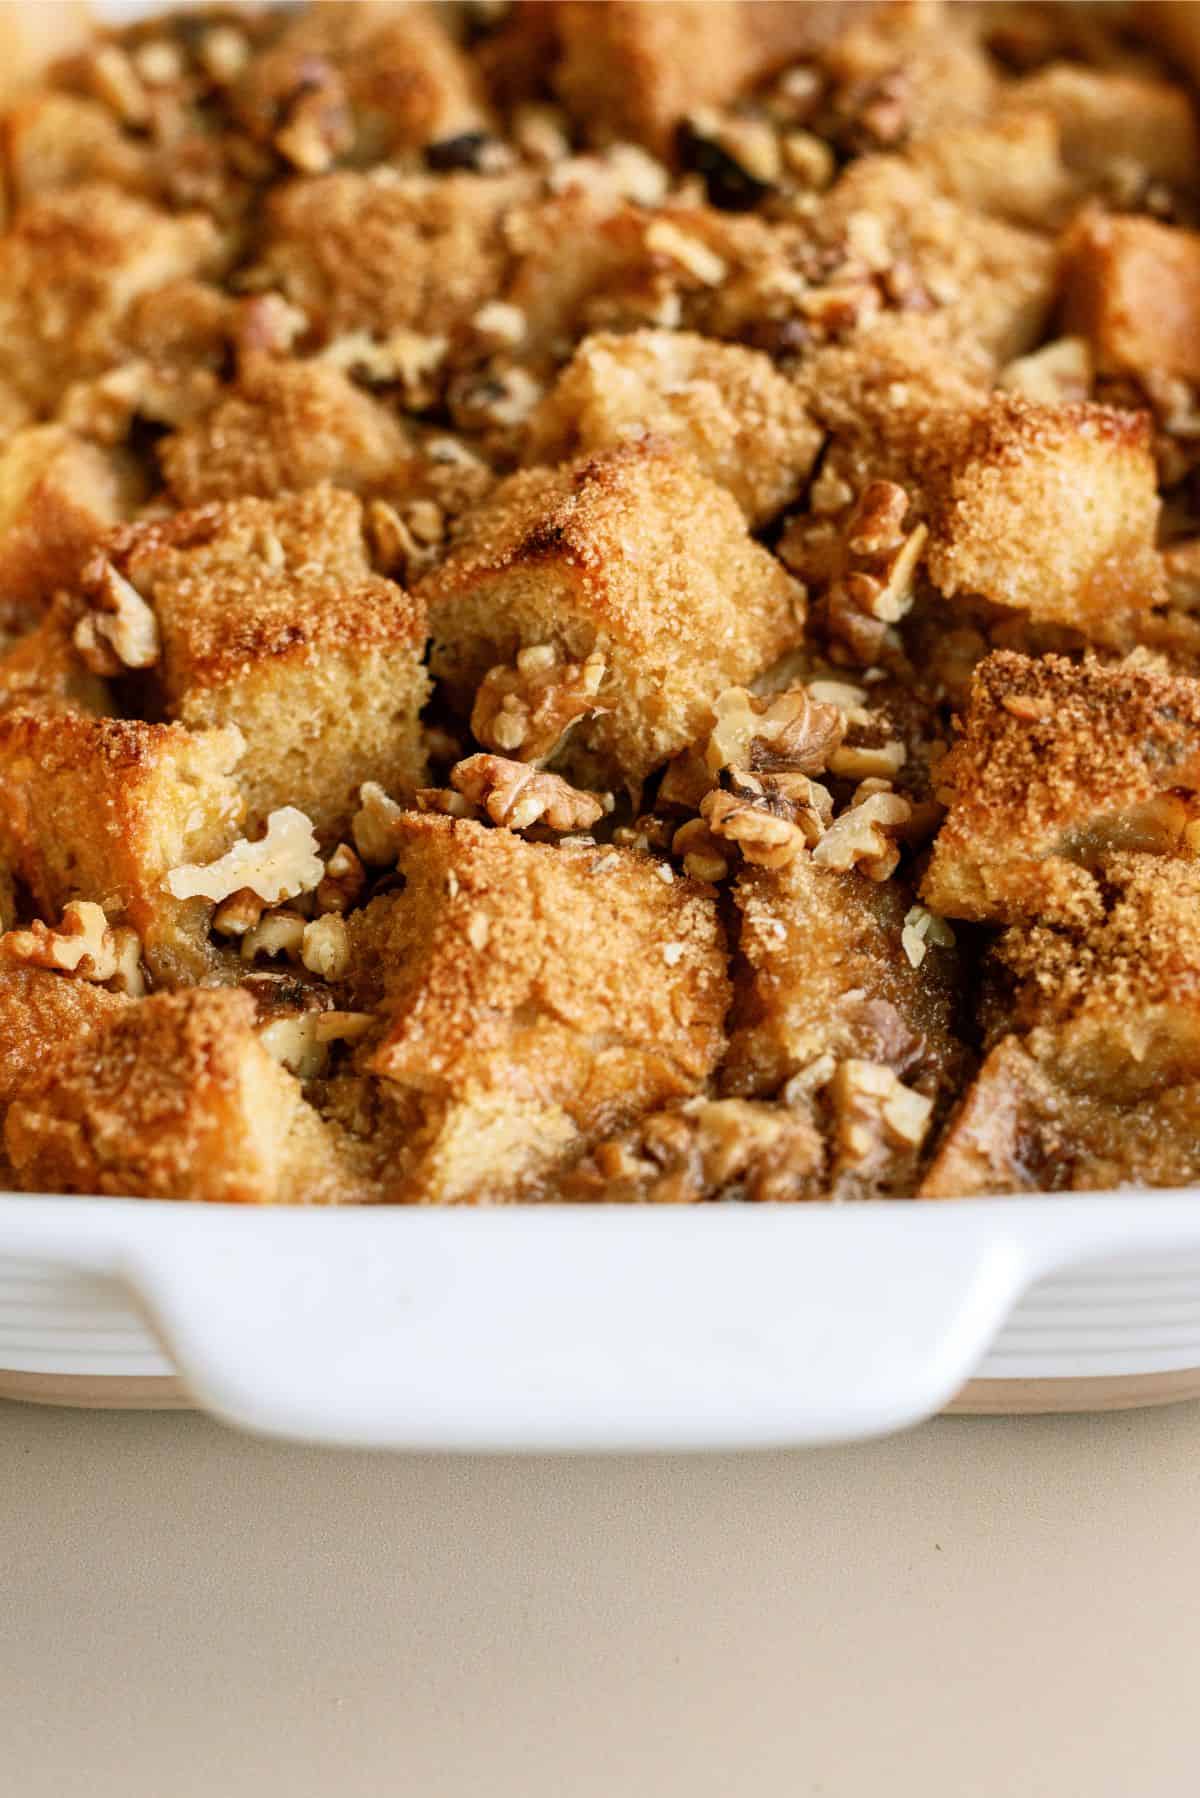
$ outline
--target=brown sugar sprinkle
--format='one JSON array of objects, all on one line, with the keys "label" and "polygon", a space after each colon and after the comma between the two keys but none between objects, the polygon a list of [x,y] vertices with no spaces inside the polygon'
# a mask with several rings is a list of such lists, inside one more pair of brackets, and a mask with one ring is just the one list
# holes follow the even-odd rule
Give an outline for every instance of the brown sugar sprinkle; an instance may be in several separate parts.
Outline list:
[{"label": "brown sugar sprinkle", "polygon": [[145,19],[20,71],[2,121],[6,207],[0,235],[0,1041],[0,1159],[18,1189],[259,1202],[806,1201],[1200,1182],[1200,139],[1195,48],[1173,9],[595,1],[591,6],[281,7]]}]

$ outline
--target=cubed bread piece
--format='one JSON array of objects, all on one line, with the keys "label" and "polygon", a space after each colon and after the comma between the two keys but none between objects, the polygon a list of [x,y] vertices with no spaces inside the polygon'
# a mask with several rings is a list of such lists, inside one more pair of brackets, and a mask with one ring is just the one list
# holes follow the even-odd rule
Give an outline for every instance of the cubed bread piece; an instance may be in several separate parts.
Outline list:
[{"label": "cubed bread piece", "polygon": [[480,76],[446,29],[440,7],[417,4],[390,6],[341,4],[300,9],[249,67],[233,96],[236,114],[254,138],[274,146],[294,166],[306,171],[325,154],[326,166],[338,150],[348,151],[359,165],[384,159],[398,152],[487,128],[489,116]]},{"label": "cubed bread piece", "polygon": [[833,248],[870,228],[872,260],[924,294],[933,307],[930,315],[949,342],[979,347],[1001,364],[1031,349],[1042,336],[1056,297],[1057,257],[1049,237],[970,208],[940,192],[933,175],[893,155],[869,155],[851,162],[824,200],[813,221],[819,240]]},{"label": "cubed bread piece", "polygon": [[1072,1040],[1075,1032],[1038,1031],[1030,1039],[1004,1038],[990,1053],[944,1135],[919,1191],[922,1198],[939,1199],[1049,1191],[1105,1191],[1120,1187],[1167,1187],[1195,1185],[1200,1178],[1200,1067],[1194,1067],[1190,1078],[1145,1088],[1125,1101],[1106,1085],[1103,1062],[1094,1083],[1085,1073],[1094,1038],[1083,1047]]},{"label": "cubed bread piece", "polygon": [[83,182],[101,181],[146,196],[155,186],[147,143],[126,133],[112,110],[97,101],[82,95],[40,90],[16,103],[0,121],[0,151],[10,203],[17,208],[42,193],[71,188]]},{"label": "cubed bread piece", "polygon": [[101,534],[130,515],[144,495],[144,480],[133,458],[120,450],[105,450],[55,423],[18,430],[0,454],[0,598],[5,602],[28,603],[49,598],[56,588],[71,586],[89,549]]},{"label": "cubed bread piece", "polygon": [[1119,628],[1121,619],[1165,602],[1165,579],[1155,542],[1160,505],[1147,416],[1090,404],[1037,406],[1012,395],[996,394],[986,406],[928,445],[924,468],[931,534],[927,556],[927,573],[944,596],[971,595],[1023,611],[1037,621],[1073,627],[1094,638]]},{"label": "cubed bread piece", "polygon": [[931,1096],[946,1097],[962,1077],[964,1054],[955,1029],[962,969],[951,931],[913,906],[913,895],[896,881],[876,882],[857,872],[838,873],[801,856],[781,871],[745,868],[733,894],[741,917],[729,1050],[722,1067],[722,1091],[741,1096],[775,1096],[795,1075],[819,1088],[831,1080],[837,1064],[849,1058],[884,1065]]},{"label": "cubed bread piece", "polygon": [[1168,673],[1137,653],[1120,665],[1075,664],[1054,655],[1037,660],[998,651],[977,667],[961,736],[937,772],[951,809],[936,838],[921,897],[943,916],[1002,923],[1033,917],[1047,924],[1083,926],[1102,915],[1102,869],[1105,858],[1121,848],[1163,854],[1188,854],[1189,831],[1200,812],[1200,681]]},{"label": "cubed bread piece", "polygon": [[601,8],[582,0],[569,0],[555,9],[560,55],[553,81],[563,101],[596,139],[632,138],[660,154],[671,154],[676,126],[688,112],[703,104],[721,104],[774,68],[816,51],[869,12],[887,11],[887,7],[823,0],[815,4],[773,0],[658,0],[648,7],[639,0],[611,0]]},{"label": "cubed bread piece", "polygon": [[400,176],[387,167],[373,173],[343,172],[290,183],[272,191],[267,203],[261,272],[304,312],[321,343],[358,332],[385,341],[399,334],[446,341],[463,330],[482,305],[497,295],[508,261],[503,232],[504,214],[525,183],[464,173]]},{"label": "cubed bread piece", "polygon": [[649,430],[691,452],[703,472],[731,492],[753,525],[764,523],[796,499],[812,467],[822,438],[794,385],[778,373],[766,355],[685,332],[643,331],[619,335],[601,334],[586,338],[531,423],[525,454],[531,462],[552,462],[613,447]]},{"label": "cubed bread piece", "polygon": [[1200,380],[1200,233],[1139,217],[1111,217],[1088,212],[1069,234],[1065,246],[1063,312],[1066,328],[1089,339],[1101,370],[1113,373],[1157,372],[1190,381]]},{"label": "cubed bread piece", "polygon": [[409,1165],[397,1169],[396,1198],[461,1201],[518,1195],[603,1133],[622,1127],[643,1111],[699,1090],[718,1060],[729,993],[723,935],[712,890],[684,878],[665,880],[653,858],[599,845],[544,845],[464,821],[411,812],[401,820],[399,866],[405,885],[349,919],[355,1003],[374,999],[382,975],[385,1033],[368,1060],[369,1070],[405,1092],[413,1114]]},{"label": "cubed bread piece", "polygon": [[78,977],[41,968],[17,967],[0,962],[0,1038],[5,1048],[0,1060],[0,1121],[9,1106],[38,1077],[54,1057],[75,1046],[135,1003],[130,998]]},{"label": "cubed bread piece", "polygon": [[0,379],[12,385],[36,411],[52,411],[70,382],[94,375],[121,359],[119,329],[130,306],[142,294],[175,278],[216,271],[226,252],[214,221],[199,213],[170,214],[103,183],[85,183],[65,191],[43,195],[24,207],[0,242]]},{"label": "cubed bread piece", "polygon": [[801,637],[803,618],[802,592],[773,557],[751,539],[736,501],[670,445],[649,437],[560,468],[527,470],[510,478],[464,523],[459,543],[419,589],[430,607],[431,668],[463,708],[490,667],[512,660],[522,645],[553,644],[578,662],[598,650],[607,664],[596,702],[607,710],[580,723],[567,739],[567,764],[586,751],[600,771],[633,784],[699,736],[711,718],[711,700],[726,686],[747,682]]},{"label": "cubed bread piece", "polygon": [[66,594],[59,594],[33,627],[0,652],[0,713],[16,708],[43,710],[48,712],[77,711],[104,714],[115,710],[107,683],[85,666],[72,639],[83,609]]},{"label": "cubed bread piece", "polygon": [[1104,915],[1073,931],[1031,920],[1007,927],[989,947],[984,961],[980,1020],[988,1037],[1021,1032],[1087,1015],[1096,1025],[1106,1021],[1108,1049],[1118,1081],[1123,1063],[1143,1064],[1154,1044],[1162,1066],[1162,1043],[1169,1042],[1200,1075],[1200,861],[1162,857],[1142,852],[1118,852],[1104,859]]},{"label": "cubed bread piece", "polygon": [[1192,101],[1178,83],[1117,69],[1090,68],[1075,62],[1052,63],[1012,84],[1005,95],[1006,105],[1039,110],[1053,117],[1060,132],[1063,155],[1067,165],[1098,184],[1114,176],[1139,178],[1143,184],[1156,181],[1184,188],[1195,188],[1200,160],[1200,137]]},{"label": "cubed bread piece", "polygon": [[257,1038],[254,999],[238,991],[202,989],[153,996],[118,1013],[83,1040],[52,1058],[41,1078],[10,1106],[5,1129],[5,1145],[21,1186],[30,1190],[235,1203],[330,1202],[350,1194],[347,1181],[339,1193],[338,1142],[305,1103],[298,1080],[275,1062]]},{"label": "cubed bread piece", "polygon": [[204,899],[175,900],[164,886],[165,875],[178,865],[214,860],[237,838],[244,808],[232,772],[244,745],[236,729],[194,733],[179,726],[25,710],[0,716],[0,860],[9,864],[27,888],[43,918],[57,918],[66,902],[76,897],[104,904],[112,920],[133,925],[142,940],[144,959],[157,981],[170,984],[202,978],[211,963],[206,930],[211,907]]},{"label": "cubed bread piece", "polygon": [[421,661],[425,638],[424,607],[394,584],[372,572],[363,536],[361,502],[348,492],[320,487],[272,501],[250,498],[200,509],[164,524],[130,527],[110,545],[112,562],[153,609],[161,639],[159,679],[170,714],[191,728],[237,725],[248,744],[239,775],[251,830],[276,807],[291,804],[305,811],[322,837],[333,839],[347,827],[361,782],[377,781],[390,791],[410,791],[425,779],[418,717],[429,687]]},{"label": "cubed bread piece", "polygon": [[931,177],[940,191],[963,206],[1019,224],[1048,228],[1078,196],[1079,182],[1064,165],[1057,122],[1049,111],[1019,110],[978,123],[951,125],[919,139],[908,152],[909,161]]},{"label": "cubed bread piece", "polygon": [[351,382],[340,370],[321,363],[253,355],[244,362],[235,384],[211,410],[160,443],[158,455],[168,485],[177,502],[187,507],[245,496],[268,497],[329,482],[359,492],[379,492],[402,487],[412,445],[402,425],[385,406]]}]

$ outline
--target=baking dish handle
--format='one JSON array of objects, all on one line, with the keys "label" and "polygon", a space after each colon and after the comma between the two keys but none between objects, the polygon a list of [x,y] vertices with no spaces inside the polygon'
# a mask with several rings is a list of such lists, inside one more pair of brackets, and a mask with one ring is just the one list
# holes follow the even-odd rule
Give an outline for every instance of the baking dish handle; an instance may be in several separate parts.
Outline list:
[{"label": "baking dish handle", "polygon": [[887,1432],[938,1411],[971,1376],[1021,1293],[1040,1275],[1092,1256],[1200,1244],[1200,1209],[1194,1197],[844,1207],[554,1208],[306,1213],[94,1201],[0,1201],[0,1254],[19,1207],[22,1246],[117,1276],[129,1286],[196,1400],[220,1416],[256,1431],[327,1443],[416,1449],[567,1450],[764,1446],[840,1440]]}]

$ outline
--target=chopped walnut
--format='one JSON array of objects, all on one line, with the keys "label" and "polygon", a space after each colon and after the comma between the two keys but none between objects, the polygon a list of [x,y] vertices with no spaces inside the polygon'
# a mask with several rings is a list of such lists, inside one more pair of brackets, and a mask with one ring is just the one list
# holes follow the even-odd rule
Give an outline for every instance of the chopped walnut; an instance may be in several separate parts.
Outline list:
[{"label": "chopped walnut", "polygon": [[219,905],[211,920],[211,929],[220,934],[241,936],[256,926],[262,917],[264,909],[263,901],[247,888],[242,888]]},{"label": "chopped walnut", "polygon": [[340,843],[327,863],[324,876],[316,890],[316,903],[319,913],[343,913],[357,904],[361,898],[366,885],[366,875],[362,860],[348,844]]},{"label": "chopped walnut", "polygon": [[906,915],[901,935],[901,945],[910,964],[916,969],[924,960],[929,944],[944,947],[953,947],[955,943],[954,933],[946,921],[919,904],[912,907]]},{"label": "chopped walnut", "polygon": [[290,805],[269,814],[265,835],[256,841],[240,838],[222,857],[207,865],[186,864],[170,871],[164,879],[169,891],[177,899],[203,897],[217,904],[247,887],[269,906],[315,889],[325,874],[324,864],[317,852],[317,840],[308,816]]},{"label": "chopped walnut", "polygon": [[420,789],[415,794],[416,810],[452,817],[477,821],[482,817],[481,808],[452,788],[441,787]]},{"label": "chopped walnut", "polygon": [[147,668],[156,664],[162,651],[157,617],[134,586],[103,556],[84,569],[83,587],[93,607],[79,620],[74,633],[74,644],[90,670],[109,677],[125,669]]},{"label": "chopped walnut", "polygon": [[328,1045],[319,1032],[323,1014],[313,1008],[278,1014],[260,1026],[257,1033],[259,1042],[275,1060],[302,1080],[318,1079],[326,1070],[328,1059]]},{"label": "chopped walnut", "polygon": [[899,862],[900,852],[894,840],[887,833],[908,822],[912,814],[911,803],[890,791],[876,791],[869,794],[859,803],[854,802],[832,822],[812,852],[814,862],[842,873],[856,867],[872,880],[883,881],[893,873]]},{"label": "chopped walnut", "polygon": [[307,922],[299,911],[283,908],[265,913],[259,922],[243,935],[240,954],[244,961],[251,961],[260,955],[271,956],[282,954],[293,960],[299,959]]},{"label": "chopped walnut", "polygon": [[115,112],[124,124],[135,128],[146,126],[150,117],[150,102],[144,86],[127,54],[116,44],[104,44],[91,55],[88,70],[92,86],[98,97]]},{"label": "chopped walnut", "polygon": [[94,983],[115,983],[119,990],[138,997],[146,990],[140,964],[141,946],[136,931],[127,926],[111,926],[101,905],[85,901],[71,901],[65,906],[59,925],[52,929],[39,920],[26,929],[7,930],[0,938],[0,956],[23,965],[72,974]]},{"label": "chopped walnut", "polygon": [[716,721],[708,739],[704,758],[713,773],[726,766],[760,771],[792,771],[814,775],[824,770],[846,731],[846,719],[836,706],[816,702],[805,686],[798,686],[762,700],[743,688],[728,688],[715,700]]},{"label": "chopped walnut", "polygon": [[730,1099],[692,1103],[682,1109],[652,1113],[625,1134],[600,1143],[592,1155],[565,1179],[566,1196],[622,1202],[693,1203],[729,1196],[760,1202],[801,1200],[819,1196],[825,1151],[813,1122],[800,1111],[754,1101]]},{"label": "chopped walnut", "polygon": [[887,1064],[855,1059],[843,1060],[830,1083],[829,1093],[834,1113],[834,1141],[839,1166],[862,1177],[878,1173],[898,1151],[919,1151],[929,1127],[933,1100],[903,1084]]},{"label": "chopped walnut", "polygon": [[396,862],[398,851],[398,827],[404,811],[376,782],[364,782],[359,790],[359,809],[354,815],[351,828],[355,846],[363,862],[373,866],[389,866]]},{"label": "chopped walnut", "polygon": [[484,430],[490,427],[505,429],[524,424],[544,394],[542,384],[524,368],[515,366],[504,370],[495,370],[480,376],[473,376],[452,393],[452,409],[455,423],[463,430]]},{"label": "chopped walnut", "polygon": [[672,852],[681,858],[684,870],[690,877],[715,884],[727,877],[730,867],[728,850],[703,818],[697,818],[686,823],[676,831],[672,840]]},{"label": "chopped walnut", "polygon": [[471,717],[471,731],[482,744],[521,761],[540,764],[547,760],[570,729],[582,718],[608,710],[596,702],[606,669],[604,654],[594,651],[581,663],[563,661],[554,645],[544,644],[527,647],[517,653],[515,664],[492,667],[478,689]]},{"label": "chopped walnut", "polygon": [[835,569],[818,609],[827,631],[857,661],[865,665],[875,660],[888,640],[888,630],[910,611],[915,597],[914,582],[928,539],[928,527],[921,522],[906,533],[903,527],[910,503],[906,490],[892,481],[872,481],[861,491],[841,529],[840,540],[833,553]]},{"label": "chopped walnut", "polygon": [[397,383],[404,406],[418,410],[429,406],[437,399],[439,390],[437,377],[446,359],[450,341],[444,336],[397,330],[381,341],[363,330],[356,330],[335,339],[320,352],[320,358],[347,373],[371,383]]},{"label": "chopped walnut", "polygon": [[336,979],[345,974],[350,962],[350,944],[345,921],[335,912],[329,912],[305,925],[300,951],[302,963],[311,972],[325,979]]},{"label": "chopped walnut", "polygon": [[478,754],[458,763],[449,775],[453,788],[472,804],[480,806],[493,823],[514,830],[523,830],[540,823],[555,831],[575,831],[588,828],[606,813],[603,799],[596,794],[581,792],[557,776],[524,763],[489,754]]},{"label": "chopped walnut", "polygon": [[701,240],[687,233],[664,217],[653,220],[646,228],[644,238],[646,249],[653,255],[665,258],[704,286],[719,287],[728,273],[727,264]]},{"label": "chopped walnut", "polygon": [[907,759],[906,745],[898,739],[892,739],[878,745],[860,744],[841,744],[829,760],[829,772],[833,775],[858,781],[870,778],[882,778],[890,780],[904,765]]},{"label": "chopped walnut", "polygon": [[701,815],[717,837],[737,844],[746,860],[771,869],[785,866],[818,841],[832,816],[832,798],[824,787],[797,771],[771,775],[733,774],[728,789],[710,793],[701,805]]}]

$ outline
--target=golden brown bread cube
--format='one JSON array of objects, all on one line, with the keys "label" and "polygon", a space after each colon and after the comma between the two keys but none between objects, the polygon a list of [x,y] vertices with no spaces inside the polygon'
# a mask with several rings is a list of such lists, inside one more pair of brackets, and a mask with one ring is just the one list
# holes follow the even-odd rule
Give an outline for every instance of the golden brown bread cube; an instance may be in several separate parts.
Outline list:
[{"label": "golden brown bread cube", "polygon": [[1156,181],[1184,188],[1196,187],[1200,142],[1195,113],[1187,92],[1175,82],[1117,69],[1088,68],[1078,63],[1064,61],[1052,63],[1017,81],[1007,92],[1005,104],[1042,111],[1052,117],[1059,130],[1066,165],[1097,183],[1127,174],[1141,184]]},{"label": "golden brown bread cube", "polygon": [[271,192],[266,205],[262,274],[307,315],[310,327],[323,343],[360,332],[385,341],[400,333],[447,340],[462,332],[483,303],[495,297],[508,264],[503,228],[504,213],[524,187],[523,181],[458,173],[442,176],[404,175],[385,168],[369,173],[345,171],[290,183]]},{"label": "golden brown bread cube", "polygon": [[522,646],[551,643],[577,662],[598,650],[607,665],[596,702],[607,710],[580,723],[567,739],[567,762],[587,754],[600,774],[634,783],[699,736],[711,720],[711,700],[726,686],[747,682],[800,638],[803,619],[802,593],[773,557],[750,538],[736,502],[671,445],[647,438],[556,469],[531,469],[507,479],[484,505],[464,520],[460,537],[447,559],[417,590],[430,606],[431,669],[464,708],[491,666],[511,661]]},{"label": "golden brown bread cube", "polygon": [[269,143],[293,166],[307,172],[328,165],[339,152],[349,153],[359,165],[488,126],[488,111],[480,77],[443,26],[444,10],[436,6],[353,4],[307,7],[285,23],[268,49],[256,57],[233,95],[237,116],[256,139]]},{"label": "golden brown bread cube", "polygon": [[1103,910],[1103,862],[1121,848],[1187,856],[1198,811],[1195,795],[1200,786],[1200,681],[1164,671],[1138,652],[1123,663],[1109,667],[1088,659],[1079,666],[1054,655],[1037,660],[998,651],[977,667],[961,735],[937,772],[951,809],[936,838],[921,894],[932,910],[947,917],[1006,923],[1028,918],[1077,927],[1098,918]]},{"label": "golden brown bread cube", "polygon": [[134,459],[123,452],[103,449],[55,423],[19,430],[0,453],[0,603],[28,603],[48,599],[55,589],[72,585],[89,550],[102,533],[130,516],[135,505],[144,497],[145,483]]},{"label": "golden brown bread cube", "polygon": [[1088,404],[1053,407],[1034,405],[1015,396],[995,395],[986,406],[929,444],[925,465],[931,534],[927,557],[928,576],[945,596],[973,595],[1026,613],[1037,622],[1075,627],[1091,638],[1119,629],[1121,619],[1165,602],[1165,579],[1155,541],[1160,505],[1147,416]]},{"label": "golden brown bread cube", "polygon": [[249,498],[203,508],[164,524],[129,527],[110,547],[111,562],[152,608],[161,640],[158,677],[170,714],[191,728],[237,725],[248,747],[239,774],[251,829],[277,807],[292,804],[306,812],[321,835],[332,839],[348,825],[358,787],[367,779],[402,792],[422,783],[425,768],[418,716],[429,687],[421,661],[425,637],[424,607],[401,589],[372,571],[363,535],[361,503],[352,494],[325,486],[272,501]]},{"label": "golden brown bread cube", "polygon": [[894,155],[865,155],[850,163],[824,199],[813,221],[819,241],[833,248],[863,229],[853,221],[866,218],[870,234],[869,254],[881,271],[890,267],[916,293],[948,343],[979,347],[1001,364],[1031,349],[1041,338],[1056,299],[1057,262],[1054,244],[1047,236],[973,209],[941,192],[932,174]]},{"label": "golden brown bread cube", "polygon": [[676,127],[686,113],[703,104],[721,104],[774,68],[815,51],[870,12],[887,12],[887,7],[820,0],[816,4],[774,0],[658,0],[651,6],[636,0],[613,0],[601,8],[585,0],[570,0],[555,7],[560,57],[554,74],[555,87],[569,108],[598,139],[630,138],[665,156],[672,152]]},{"label": "golden brown bread cube", "polygon": [[729,996],[723,935],[712,890],[682,877],[667,880],[653,858],[599,844],[531,844],[509,832],[433,815],[407,813],[399,825],[401,892],[378,899],[351,920],[353,1002],[373,1003],[382,979],[385,1028],[366,1065],[403,1097],[411,1115],[409,1165],[397,1170],[396,1199],[467,1201],[527,1193],[555,1166],[646,1110],[697,1091],[712,1071],[723,1047],[722,1024]]},{"label": "golden brown bread cube", "polygon": [[585,339],[530,424],[526,460],[547,463],[613,447],[648,430],[690,452],[703,472],[733,494],[753,526],[762,524],[796,499],[815,461],[822,437],[797,390],[761,352],[714,342],[688,332],[646,330],[624,334],[598,334]]},{"label": "golden brown bread cube", "polygon": [[0,120],[0,152],[11,205],[18,207],[46,192],[75,187],[80,183],[102,181],[141,195],[150,195],[154,186],[151,157],[146,143],[125,132],[111,109],[85,95],[40,91],[20,100]]},{"label": "golden brown bread cube", "polygon": [[122,359],[119,328],[137,297],[172,279],[217,270],[226,252],[216,225],[203,213],[169,214],[104,183],[84,183],[67,191],[44,194],[23,207],[0,242],[0,379],[11,385],[36,411],[50,412],[71,382],[96,374]]},{"label": "golden brown bread cube", "polygon": [[1200,380],[1200,234],[1143,217],[1109,217],[1088,212],[1068,235],[1065,247],[1063,310],[1066,329],[1088,338],[1101,370],[1114,373],[1154,371],[1189,381]]},{"label": "golden brown bread cube", "polygon": [[1049,110],[1019,110],[983,121],[949,125],[920,138],[908,151],[908,160],[931,177],[942,194],[972,209],[1019,224],[1046,227],[1061,216],[1078,194],[1079,182],[1064,163],[1058,125]]},{"label": "golden brown bread cube", "polygon": [[202,899],[177,900],[165,889],[164,878],[177,865],[214,860],[238,837],[244,806],[232,773],[244,746],[237,730],[190,732],[181,726],[19,710],[0,716],[0,860],[20,877],[42,917],[53,920],[70,899],[79,898],[104,904],[112,920],[133,926],[142,940],[144,959],[157,981],[168,984],[201,978],[211,965],[206,929],[212,906]]},{"label": "golden brown bread cube", "polygon": [[305,1103],[299,1081],[274,1061],[256,1034],[254,1001],[247,992],[195,989],[173,994],[158,994],[115,1013],[82,1042],[67,1046],[9,1108],[4,1140],[18,1183],[29,1190],[233,1203],[332,1202],[356,1195],[348,1169],[342,1169],[338,1138]]},{"label": "golden brown bread cube", "polygon": [[913,911],[913,895],[896,881],[876,882],[858,872],[836,873],[802,856],[780,871],[746,867],[738,878],[734,896],[741,917],[729,1050],[722,1066],[722,1091],[737,1096],[774,1097],[795,1075],[819,1088],[831,1079],[837,1063],[850,1059],[882,1064],[923,1091],[940,1097],[952,1090],[962,1071],[963,1051],[955,1029],[961,960],[951,932],[942,925],[916,932],[905,922]]},{"label": "golden brown bread cube", "polygon": [[402,486],[412,447],[405,429],[391,412],[337,369],[321,363],[253,355],[243,363],[234,387],[208,412],[162,441],[157,453],[172,496],[184,507],[245,496],[269,497],[329,482],[357,492],[379,492]]},{"label": "golden brown bread cube", "polygon": [[55,1056],[83,1041],[111,1019],[125,1012],[135,1001],[82,978],[43,969],[8,965],[0,960],[0,1038],[5,1048],[0,1060],[0,1117]]}]

